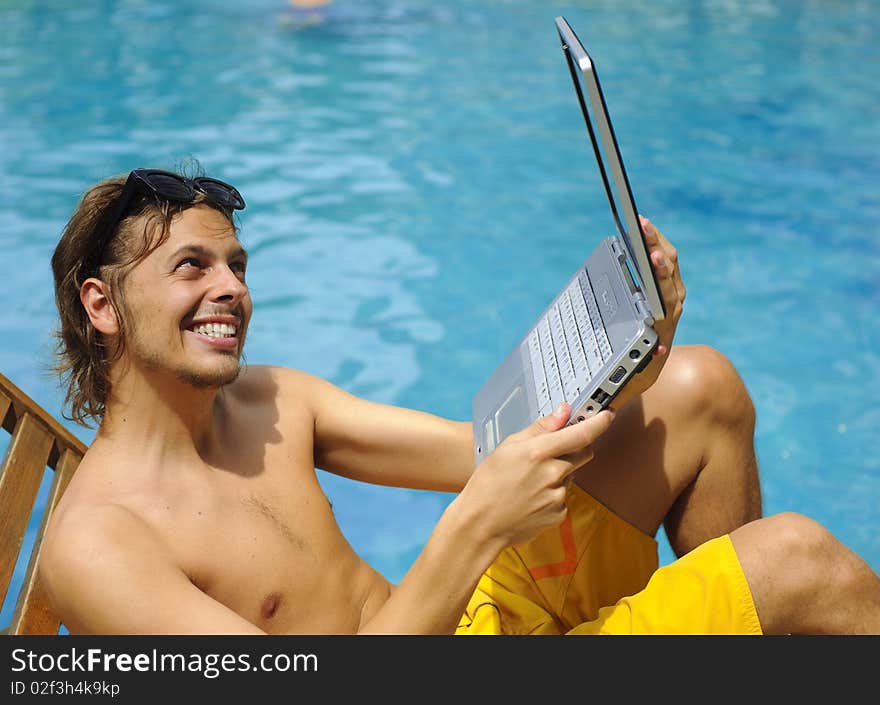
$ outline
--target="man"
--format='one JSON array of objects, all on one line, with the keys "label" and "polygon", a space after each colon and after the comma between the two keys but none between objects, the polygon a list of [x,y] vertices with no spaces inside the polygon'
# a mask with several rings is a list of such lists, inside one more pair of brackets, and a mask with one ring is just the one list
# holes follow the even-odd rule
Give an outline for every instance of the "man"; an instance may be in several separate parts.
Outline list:
[{"label": "man", "polygon": [[[252,308],[245,277],[247,256],[238,239],[232,213],[246,204],[234,188],[220,181],[144,169],[97,184],[86,193],[67,226],[52,260],[61,325],[59,369],[67,379],[72,418],[101,424],[46,533],[41,570],[55,605],[70,633],[708,633],[880,632],[880,577],[816,522],[792,513],[763,518],[753,442],[754,416],[751,402],[735,369],[721,354],[706,347],[670,347],[685,295],[675,250],[648,220],[643,221],[669,316],[659,325],[660,352],[620,398],[616,409],[567,428],[567,406],[507,439],[474,469],[470,424],[363,400],[300,370],[239,364]],[[392,585],[356,555],[341,533],[315,474],[316,466],[360,481],[457,493],[400,585]],[[679,560],[658,570],[655,534],[662,523]]]}]

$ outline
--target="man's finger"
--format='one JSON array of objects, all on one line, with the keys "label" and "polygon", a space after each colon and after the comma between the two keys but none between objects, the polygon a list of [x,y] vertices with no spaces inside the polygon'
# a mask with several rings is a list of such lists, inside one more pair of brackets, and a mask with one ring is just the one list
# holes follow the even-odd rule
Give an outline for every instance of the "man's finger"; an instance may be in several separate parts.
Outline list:
[{"label": "man's finger", "polygon": [[651,221],[640,213],[638,217],[641,229],[645,237],[646,243],[650,246],[657,245],[657,238],[651,228]]},{"label": "man's finger", "polygon": [[686,292],[681,275],[681,270],[678,259],[678,254],[676,249],[669,241],[655,226],[650,225],[656,234],[659,244],[672,267],[672,276],[680,302],[684,302]]},{"label": "man's finger", "polygon": [[658,249],[651,252],[651,262],[657,274],[657,278],[660,293],[667,311],[672,312],[680,302],[680,293],[675,281],[673,266],[663,251]]},{"label": "man's finger", "polygon": [[592,445],[587,446],[575,452],[560,456],[558,460],[561,464],[559,468],[560,477],[560,481],[563,481],[572,475],[577,470],[584,466],[594,458],[594,453]]},{"label": "man's finger", "polygon": [[540,437],[536,437],[533,442],[538,444],[538,452],[547,457],[558,457],[579,451],[591,444],[610,426],[614,416],[613,412],[609,410],[604,410],[584,421],[551,433],[546,433]]},{"label": "man's finger", "polygon": [[562,456],[559,458],[573,465],[575,469],[582,466],[594,458],[594,452],[592,444],[587,446],[577,451]]},{"label": "man's finger", "polygon": [[570,406],[567,402],[563,402],[555,411],[547,416],[538,419],[522,430],[512,436],[522,439],[533,437],[555,431],[564,427],[570,418],[571,410]]},{"label": "man's finger", "polygon": [[653,252],[657,250],[662,252],[676,290],[676,297],[679,303],[683,303],[686,295],[686,290],[681,275],[681,271],[678,261],[678,254],[676,249],[668,239],[653,225],[649,219],[639,215],[640,223],[646,240],[652,253],[652,262],[654,257]]}]

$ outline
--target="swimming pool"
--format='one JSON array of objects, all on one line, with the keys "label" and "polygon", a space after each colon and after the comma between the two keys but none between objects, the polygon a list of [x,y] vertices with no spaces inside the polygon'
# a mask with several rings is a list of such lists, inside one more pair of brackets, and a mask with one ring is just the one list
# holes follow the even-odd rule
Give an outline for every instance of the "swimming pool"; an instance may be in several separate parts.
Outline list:
[{"label": "swimming pool", "polygon": [[[280,0],[247,3],[153,0],[85,4],[15,2],[0,6],[0,236],[7,263],[0,370],[50,410],[60,410],[63,394],[43,372],[50,359],[54,311],[49,259],[66,220],[87,185],[136,166],[172,167],[194,155],[209,173],[237,184],[249,203],[241,218],[255,310],[246,360],[302,368],[368,398],[466,420],[472,395],[599,237],[610,234],[612,225],[554,28],[554,15],[566,15],[596,60],[638,205],[678,247],[689,295],[676,341],[714,345],[734,361],[756,401],[765,513],[794,510],[818,519],[880,571],[880,360],[873,334],[880,305],[880,196],[880,55],[876,46],[880,17],[870,2],[602,2],[584,3],[335,1],[317,18],[296,13]],[[365,486],[320,473],[343,530],[357,551],[393,581],[403,577],[449,500],[449,495]],[[65,424],[87,443],[94,432]],[[661,562],[673,557],[661,535]]]}]

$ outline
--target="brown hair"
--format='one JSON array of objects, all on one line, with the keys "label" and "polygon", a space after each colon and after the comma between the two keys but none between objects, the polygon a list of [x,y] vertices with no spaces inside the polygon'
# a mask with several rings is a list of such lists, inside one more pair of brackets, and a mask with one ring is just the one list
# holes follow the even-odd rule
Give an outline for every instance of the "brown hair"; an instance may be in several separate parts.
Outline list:
[{"label": "brown hair", "polygon": [[[130,270],[168,239],[172,219],[182,211],[199,204],[209,205],[225,214],[238,232],[232,214],[198,193],[191,203],[170,202],[143,195],[135,195],[106,246],[97,269],[93,266],[102,217],[122,194],[128,174],[109,178],[94,185],[86,191],[65,227],[51,260],[55,290],[55,298],[60,320],[56,336],[56,360],[51,370],[59,375],[66,389],[65,406],[71,410],[63,416],[87,427],[103,418],[110,391],[110,367],[123,353],[126,334],[125,317],[127,313],[122,286]],[[80,299],[80,287],[89,277],[97,277],[108,285],[108,297],[116,315],[120,331],[111,344],[93,327]]]}]

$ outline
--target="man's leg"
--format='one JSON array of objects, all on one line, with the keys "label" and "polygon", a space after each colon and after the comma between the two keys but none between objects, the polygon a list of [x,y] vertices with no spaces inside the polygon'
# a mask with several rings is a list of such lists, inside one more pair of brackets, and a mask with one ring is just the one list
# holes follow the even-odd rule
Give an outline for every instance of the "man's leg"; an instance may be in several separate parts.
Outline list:
[{"label": "man's leg", "polygon": [[679,557],[707,540],[729,532],[761,516],[761,498],[754,444],[754,408],[745,386],[730,361],[714,349],[703,346],[674,346],[655,385],[618,412],[613,425],[594,445],[595,458],[575,474],[575,481],[588,493],[631,524],[652,537],[663,523],[672,549]]},{"label": "man's leg", "polygon": [[826,633],[849,634],[880,634],[880,577],[860,558],[823,527],[811,519],[794,513],[782,513],[752,522],[731,532],[730,538],[746,577],[763,631],[767,634],[817,634]]},{"label": "man's leg", "polygon": [[717,351],[701,346],[675,346],[655,385],[620,411],[612,426],[595,444],[595,458],[576,474],[575,481],[610,510],[650,536],[664,523],[673,551],[680,556],[709,539],[728,533],[747,581],[763,633],[857,633],[880,634],[880,577],[868,564],[812,519],[788,512],[761,519],[761,497],[753,441],[755,414],[749,395],[731,363]]}]

